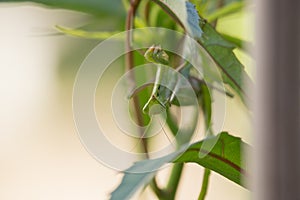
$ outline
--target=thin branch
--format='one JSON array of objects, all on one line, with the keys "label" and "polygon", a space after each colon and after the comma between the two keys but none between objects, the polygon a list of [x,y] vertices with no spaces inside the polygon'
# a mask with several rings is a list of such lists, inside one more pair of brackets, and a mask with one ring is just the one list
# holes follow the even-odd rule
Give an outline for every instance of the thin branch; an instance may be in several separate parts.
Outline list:
[{"label": "thin branch", "polygon": [[149,26],[150,24],[150,11],[151,9],[150,0],[146,3],[145,10],[144,11],[146,24]]},{"label": "thin branch", "polygon": [[127,32],[126,38],[126,42],[125,47],[127,52],[128,52],[125,57],[126,59],[126,64],[127,70],[131,70],[134,66],[133,58],[132,45],[132,35],[134,24],[134,18],[136,14],[137,9],[141,1],[142,0],[131,0],[130,3],[130,8],[129,8],[126,20],[126,28],[125,28]]},{"label": "thin branch", "polygon": [[[129,71],[134,68],[133,50],[132,47],[132,35],[134,23],[134,18],[136,14],[137,9],[140,3],[140,0],[131,0],[130,3],[130,8],[129,8],[126,20],[126,32],[127,30],[125,45],[126,50],[127,54],[125,56],[126,63],[126,67],[127,71]],[[139,100],[137,96],[133,96],[133,102],[134,110],[138,125],[141,127],[144,126],[144,121],[141,112],[141,108]],[[148,151],[148,147],[146,139],[142,138],[143,151],[146,153],[146,157],[149,158]],[[134,73],[130,73],[130,77],[131,81],[135,81]],[[143,132],[139,127],[139,130],[141,137],[143,136]]]},{"label": "thin branch", "polygon": [[[126,29],[127,33],[126,37],[125,46],[127,54],[125,56],[126,63],[126,67],[127,71],[129,71],[134,68],[134,61],[132,45],[132,39],[133,39],[132,35],[134,23],[134,18],[136,14],[137,9],[140,3],[140,0],[131,0],[130,3],[130,8],[129,8],[126,20]],[[137,95],[135,95],[131,98],[133,98],[133,102],[135,115],[136,116],[138,125],[141,127],[145,125],[144,122],[141,112],[141,109],[140,102]],[[154,177],[150,182],[150,186],[155,193],[158,197],[163,196],[164,196],[164,191],[159,188]],[[146,155],[146,158],[149,158],[147,140],[143,137],[143,133],[140,128],[139,130],[140,134],[142,138],[141,138],[143,149]],[[131,81],[135,82],[135,77],[133,73],[130,73],[130,77]]]}]

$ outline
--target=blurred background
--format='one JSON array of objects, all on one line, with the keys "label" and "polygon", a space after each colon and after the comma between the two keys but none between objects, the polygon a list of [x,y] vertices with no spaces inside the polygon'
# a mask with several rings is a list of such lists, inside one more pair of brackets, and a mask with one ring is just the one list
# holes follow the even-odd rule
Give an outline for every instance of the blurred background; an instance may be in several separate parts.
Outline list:
[{"label": "blurred background", "polygon": [[[124,30],[124,22],[125,10],[120,9],[116,14],[104,14],[97,17],[78,12],[46,8],[31,4],[12,4],[0,3],[0,90],[1,94],[0,105],[0,199],[7,200],[74,199],[108,199],[110,192],[121,182],[122,174],[99,163],[85,150],[77,135],[72,112],[72,91],[76,73],[81,63],[88,54],[100,41],[73,37],[60,34],[54,29],[54,25],[63,25],[69,27],[80,27],[84,26],[92,30]],[[246,143],[252,143],[250,118],[242,104],[238,99],[227,100],[227,114],[223,129],[237,136],[241,136]],[[217,29],[221,32],[249,41],[253,41],[253,13],[250,9],[222,18]],[[217,174],[212,172],[207,198],[209,200],[221,199],[226,200],[233,200],[250,199],[250,192],[238,185]],[[188,164],[181,183],[177,199],[196,199],[202,182],[202,167],[195,164]],[[242,51],[236,50],[236,54],[246,66],[250,75],[254,73],[252,59]],[[148,188],[138,199],[153,199],[151,192]],[[162,169],[159,183],[163,183],[168,172]],[[119,68],[118,73],[124,72]]]}]

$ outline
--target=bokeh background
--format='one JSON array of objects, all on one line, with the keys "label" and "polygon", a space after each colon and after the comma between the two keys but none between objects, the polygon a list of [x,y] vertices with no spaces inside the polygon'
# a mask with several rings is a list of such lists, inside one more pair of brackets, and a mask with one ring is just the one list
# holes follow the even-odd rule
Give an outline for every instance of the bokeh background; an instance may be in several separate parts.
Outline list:
[{"label": "bokeh background", "polygon": [[[60,34],[54,29],[54,25],[64,25],[68,27],[77,27],[84,26],[94,30],[123,30],[123,22],[119,22],[121,17],[115,18],[110,15],[104,15],[97,18],[78,12],[45,8],[30,4],[12,4],[0,3],[0,93],[0,199],[7,200],[35,200],[70,199],[74,200],[89,199],[108,199],[110,192],[121,182],[122,174],[99,163],[85,150],[77,135],[72,113],[72,89],[76,74],[81,63],[87,55],[100,41],[73,37]],[[252,142],[250,117],[239,100],[227,100],[227,114],[223,129],[237,136],[241,136],[243,140],[251,144]],[[253,14],[252,9],[244,11],[222,18],[217,29],[222,32],[249,41],[253,41]],[[251,195],[249,191],[219,175],[213,172],[208,191],[207,200],[233,200],[250,199]],[[188,164],[181,183],[177,199],[196,199],[201,185],[203,168],[195,164]],[[252,75],[254,72],[252,59],[241,51],[234,52],[247,67],[247,71]],[[135,199],[153,199],[151,192],[148,188],[140,197],[136,196]],[[163,183],[168,171],[163,169],[160,173],[159,183]],[[121,69],[116,73],[122,73]]]}]

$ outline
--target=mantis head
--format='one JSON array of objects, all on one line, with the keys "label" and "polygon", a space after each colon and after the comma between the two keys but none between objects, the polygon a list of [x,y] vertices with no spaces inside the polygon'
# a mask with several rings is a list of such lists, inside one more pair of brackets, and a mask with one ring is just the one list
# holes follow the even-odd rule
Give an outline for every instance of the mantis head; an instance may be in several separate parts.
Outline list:
[{"label": "mantis head", "polygon": [[153,45],[149,48],[148,48],[144,55],[147,61],[158,64],[162,64],[167,65],[169,64],[169,57],[167,53],[162,49],[160,45]]}]

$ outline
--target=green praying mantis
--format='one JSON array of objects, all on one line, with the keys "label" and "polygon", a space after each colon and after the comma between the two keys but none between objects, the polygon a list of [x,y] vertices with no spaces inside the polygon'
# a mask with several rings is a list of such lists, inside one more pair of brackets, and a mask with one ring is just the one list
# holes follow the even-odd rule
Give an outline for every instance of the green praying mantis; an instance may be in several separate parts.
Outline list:
[{"label": "green praying mantis", "polygon": [[[193,66],[187,61],[175,68],[175,70],[170,70],[165,66],[170,66],[169,57],[167,53],[158,45],[153,45],[147,49],[144,55],[145,59],[149,62],[157,64],[157,69],[150,98],[148,100],[145,104],[143,108],[143,113],[148,113],[151,106],[155,104],[159,104],[163,108],[165,109],[169,107],[173,104],[181,106],[190,105],[191,101],[188,96],[179,102],[176,96],[180,89],[182,89],[182,85],[183,77],[188,81],[196,96],[199,96],[201,93],[201,84],[205,84],[208,86],[221,92],[223,92],[222,90],[210,85],[199,79],[191,75],[190,76],[190,71]],[[137,89],[129,95],[130,98],[137,93],[141,89]],[[224,92],[231,97],[234,96],[228,92]],[[181,78],[175,73],[179,73],[183,76]]]}]

